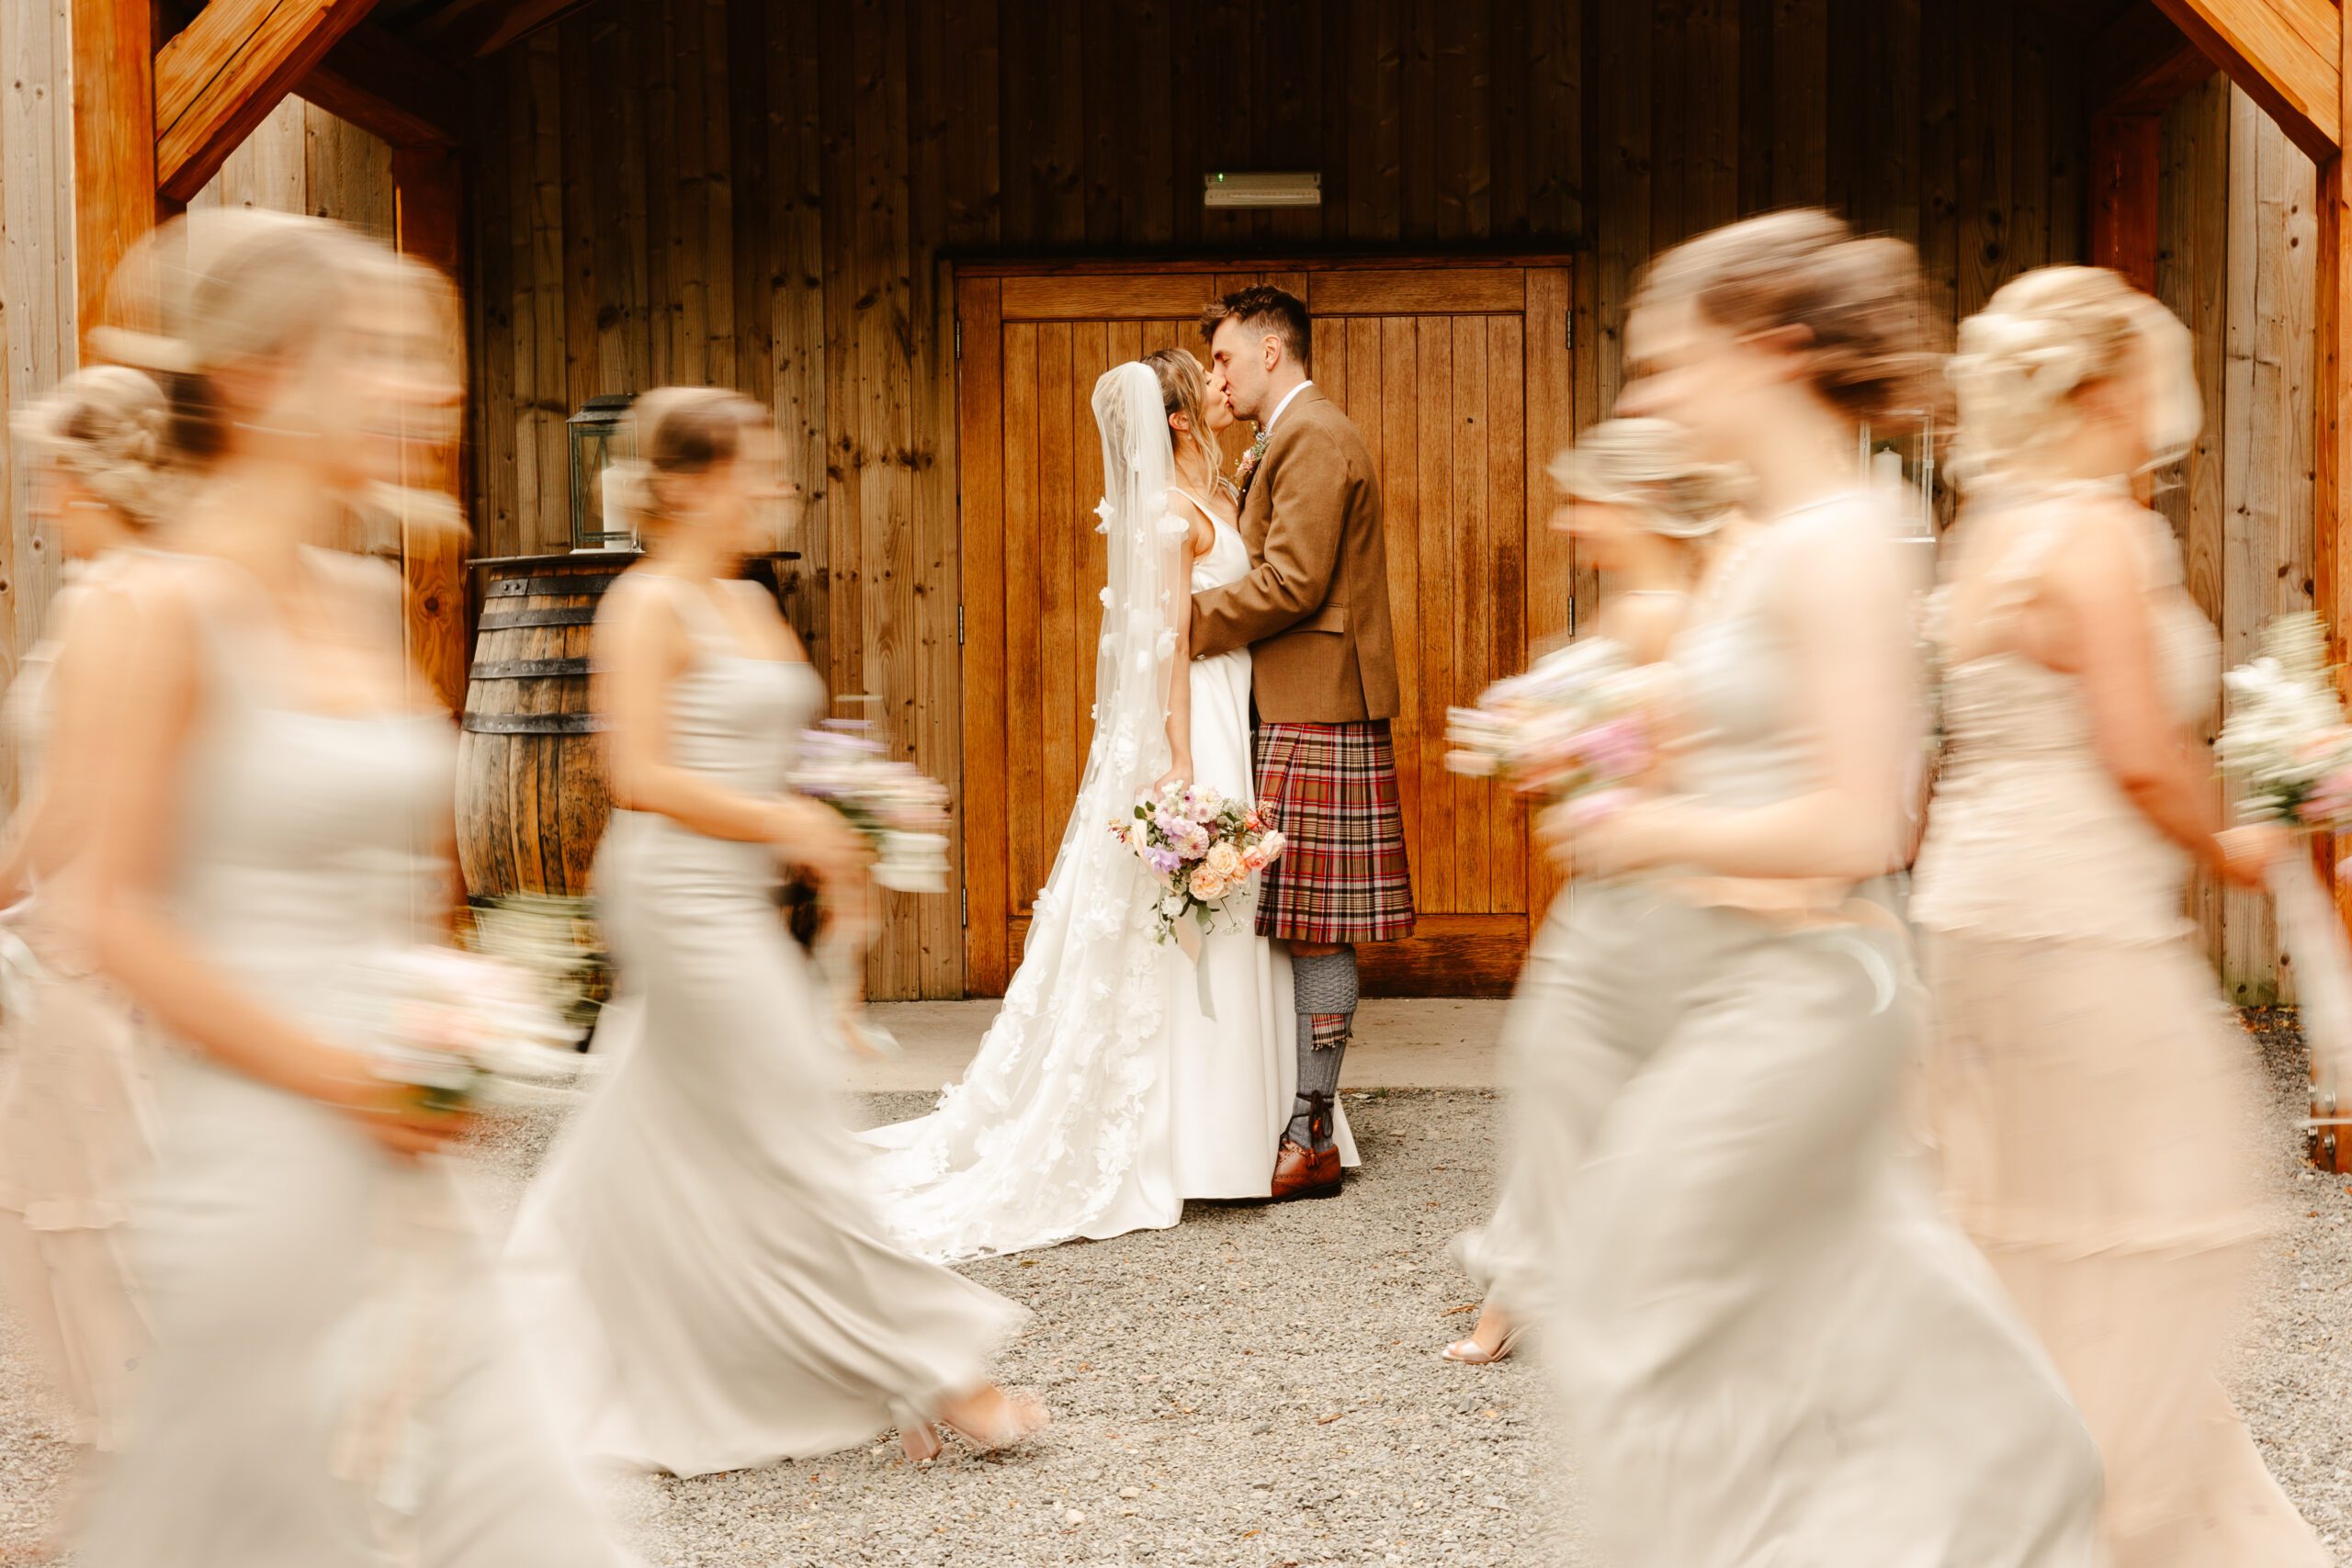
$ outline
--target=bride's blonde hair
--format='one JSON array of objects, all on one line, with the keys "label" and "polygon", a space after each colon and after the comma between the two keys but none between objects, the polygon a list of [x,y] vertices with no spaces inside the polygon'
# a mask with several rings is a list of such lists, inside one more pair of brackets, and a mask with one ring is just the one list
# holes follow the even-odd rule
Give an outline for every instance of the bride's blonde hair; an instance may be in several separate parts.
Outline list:
[{"label": "bride's blonde hair", "polygon": [[1687,431],[1671,422],[1651,418],[1619,418],[1602,422],[1587,429],[1574,446],[1560,452],[1547,469],[1564,500],[1626,507],[1647,531],[1684,542],[1705,537],[1721,528],[1741,499],[1742,472],[1735,466],[1702,461],[1691,453]]},{"label": "bride's blonde hair", "polygon": [[1951,470],[1956,482],[1966,489],[2031,474],[2081,427],[2079,391],[2120,376],[2143,375],[2151,400],[2150,466],[2173,460],[2194,440],[2201,417],[2187,330],[2164,306],[2106,268],[2058,265],[2024,274],[1996,291],[1984,310],[1962,322],[1948,370],[1958,408]]},{"label": "bride's blonde hair", "polygon": [[1170,417],[1182,412],[1189,423],[1191,441],[1207,460],[1212,479],[1219,479],[1220,451],[1204,416],[1207,399],[1205,372],[1193,354],[1180,346],[1158,350],[1143,357],[1142,363],[1153,372],[1160,389],[1164,410]]}]

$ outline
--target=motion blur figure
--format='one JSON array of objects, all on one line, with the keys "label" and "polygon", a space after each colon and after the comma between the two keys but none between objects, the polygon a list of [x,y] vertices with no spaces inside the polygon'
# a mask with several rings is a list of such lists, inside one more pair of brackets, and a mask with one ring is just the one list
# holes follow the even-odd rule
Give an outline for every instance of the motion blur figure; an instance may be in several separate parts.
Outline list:
[{"label": "motion blur figure", "polygon": [[1873,490],[1860,459],[1859,423],[1886,429],[1923,393],[1917,258],[1898,241],[1857,239],[1827,213],[1792,210],[1739,222],[1665,254],[1643,283],[1628,323],[1625,413],[1670,418],[1690,432],[1695,456],[1748,470],[1759,527],[1707,582],[1667,661],[1686,726],[1662,795],[1594,819],[1555,818],[1580,884],[1566,937],[1543,954],[1551,1047],[1520,1116],[1547,1168],[1541,1330],[1581,1452],[1590,1517],[1613,1562],[1658,1568],[2089,1568],[2096,1561],[2097,1455],[2059,1381],[1900,1141],[1899,1088],[1924,1026],[1923,1000],[1889,879],[1909,850],[1908,787],[1925,739],[1910,590],[1894,498]]},{"label": "motion blur figure", "polygon": [[[155,1333],[130,1445],[101,1475],[76,1561],[101,1568],[370,1568],[394,1562],[480,1568],[616,1562],[530,1402],[492,1288],[489,1258],[463,1230],[444,1149],[464,1119],[429,1112],[338,1036],[354,969],[429,937],[430,890],[447,872],[455,740],[402,655],[400,582],[382,564],[324,549],[359,490],[390,478],[405,393],[385,362],[398,332],[399,272],[388,254],[345,232],[311,220],[229,212],[167,225],[127,262],[115,294],[145,306],[147,330],[106,332],[100,346],[154,371],[169,395],[171,454],[189,476],[164,552],[132,564],[121,584],[137,631],[107,663],[96,695],[116,738],[93,843],[92,924],[98,955],[159,1036],[157,1177],[140,1205],[137,1271]],[[409,1338],[380,1291],[421,1247],[449,1260],[431,1335]],[[421,1238],[404,1217],[435,1215],[439,1232]]]},{"label": "motion blur figure", "polygon": [[2259,1247],[2258,1082],[2183,913],[2183,886],[2193,863],[2239,886],[2258,887],[2278,839],[2269,828],[2222,829],[2208,753],[2196,733],[2216,690],[2218,639],[2188,594],[2171,528],[2132,499],[2131,479],[2188,448],[2199,426],[2188,332],[2161,307],[2105,270],[2067,266],[2026,274],[1962,326],[1951,372],[1960,404],[1956,463],[1967,493],[1933,625],[1942,669],[1947,753],[1919,867],[1914,908],[1927,942],[1939,1030],[1926,1096],[1951,1208],[1986,1252],[2065,1375],[2103,1453],[2109,1483],[2102,1525],[2116,1568],[2289,1568],[2329,1560],[2270,1476],[2214,1376]]},{"label": "motion blur figure", "polygon": [[94,968],[73,908],[86,891],[91,802],[110,761],[114,729],[89,691],[107,650],[130,636],[118,583],[126,560],[164,508],[172,479],[163,461],[166,402],[150,377],[119,366],[81,370],[40,400],[17,425],[23,453],[37,466],[37,512],[65,562],[66,584],[51,603],[44,637],[25,658],[5,709],[26,794],[0,844],[0,904],[9,905],[0,951],[0,1269],[10,1306],[40,1352],[72,1414],[74,1443],[104,1451],[119,1450],[127,1428],[133,1368],[144,1337],[124,1257],[123,1222],[153,1137],[149,1100],[128,1007]]},{"label": "motion blur figure", "polygon": [[824,685],[770,595],[736,577],[743,558],[769,535],[763,508],[781,497],[777,437],[768,412],[736,392],[664,388],[638,401],[638,458],[608,469],[607,511],[632,518],[650,548],[605,593],[596,624],[596,708],[606,717],[614,809],[594,876],[621,995],[599,1040],[616,1065],[560,1141],[527,1196],[508,1250],[518,1300],[565,1425],[594,1460],[685,1476],[750,1467],[862,1445],[895,1424],[912,1458],[937,1452],[936,1419],[986,1448],[1017,1441],[1045,1424],[1043,1409],[989,1382],[989,1362],[1025,1314],[1012,1303],[890,1241],[869,1188],[865,1157],[832,1102],[842,1042],[828,991],[781,919],[775,897],[787,865],[806,868],[835,899],[867,897],[864,844],[835,811],[790,789],[797,738],[825,708]]},{"label": "motion blur figure", "polygon": [[[1648,666],[1665,658],[1710,570],[1741,547],[1752,527],[1735,508],[1742,474],[1732,465],[1702,461],[1691,455],[1688,434],[1666,420],[1616,419],[1594,425],[1549,470],[1561,496],[1550,525],[1576,540],[1578,565],[1606,573],[1601,605],[1589,635],[1618,644],[1631,663]],[[1546,1163],[1530,1156],[1540,1140],[1531,1134],[1506,1134],[1500,1197],[1487,1226],[1457,1238],[1453,1251],[1486,1298],[1473,1334],[1442,1350],[1447,1359],[1476,1366],[1507,1359],[1532,1322],[1527,1312],[1513,1309],[1510,1298],[1544,1268],[1540,1229],[1531,1213],[1548,1201]],[[1503,1027],[1503,1075],[1514,1111],[1526,1099],[1521,1087],[1550,1055],[1551,982],[1572,925],[1570,894],[1564,887],[1544,919]],[[1638,929],[1627,922],[1604,931],[1588,928],[1579,941],[1638,941]]]}]

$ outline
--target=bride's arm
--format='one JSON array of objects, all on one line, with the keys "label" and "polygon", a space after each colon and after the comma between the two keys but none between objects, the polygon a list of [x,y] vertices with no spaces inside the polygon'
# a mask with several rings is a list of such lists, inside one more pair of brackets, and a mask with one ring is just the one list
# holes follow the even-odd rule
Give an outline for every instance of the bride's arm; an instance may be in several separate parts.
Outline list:
[{"label": "bride's arm", "polygon": [[691,650],[677,608],[640,584],[610,592],[594,631],[594,709],[604,716],[610,794],[615,807],[663,816],[705,837],[775,845],[825,880],[854,874],[863,858],[854,834],[831,809],[796,795],[770,798],[738,792],[672,761],[668,716],[669,689],[686,671]]},{"label": "bride's arm", "polygon": [[[1172,593],[1168,622],[1174,635],[1173,653],[1170,660],[1166,728],[1171,762],[1163,782],[1192,782],[1194,764],[1192,752],[1191,604],[1189,591]],[[1194,566],[1214,538],[1214,529],[1195,514],[1187,528],[1180,560],[1179,590],[1188,590]]]}]

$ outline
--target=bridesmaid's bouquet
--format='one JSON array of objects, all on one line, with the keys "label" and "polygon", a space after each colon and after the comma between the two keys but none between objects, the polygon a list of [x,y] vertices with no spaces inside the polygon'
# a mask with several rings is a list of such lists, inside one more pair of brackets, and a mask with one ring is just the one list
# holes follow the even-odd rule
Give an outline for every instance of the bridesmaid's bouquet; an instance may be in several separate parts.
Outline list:
[{"label": "bridesmaid's bouquet", "polygon": [[819,728],[802,732],[792,785],[801,793],[832,807],[869,840],[877,859],[873,879],[878,886],[908,893],[943,892],[947,887],[948,795],[945,788],[910,764],[892,759],[866,721],[828,720]]},{"label": "bridesmaid's bouquet", "polygon": [[1207,930],[1227,898],[1247,887],[1250,877],[1266,869],[1284,852],[1285,839],[1272,828],[1271,807],[1228,798],[1206,785],[1169,783],[1156,795],[1140,795],[1129,818],[1112,822],[1110,829],[1158,880],[1161,891],[1154,908],[1159,940],[1183,939],[1182,920],[1190,914],[1200,930]]},{"label": "bridesmaid's bouquet", "polygon": [[[2315,614],[2302,613],[2280,617],[2263,630],[2261,656],[2223,677],[2232,707],[2215,748],[2222,766],[2242,780],[2238,814],[2248,821],[2275,822],[2301,833],[2341,830],[2352,825],[2352,733],[2326,662],[2325,626]],[[2314,1066],[2313,1126],[2340,1125],[2338,1091],[2345,1064],[2352,1058],[2352,954],[2329,890],[2322,886],[2309,855],[2290,854],[2271,864],[2267,880],[2277,901],[2281,942],[2296,962],[2301,1015]]]},{"label": "bridesmaid's bouquet", "polygon": [[1653,681],[1629,661],[1621,645],[1601,637],[1575,642],[1542,659],[1524,673],[1489,686],[1474,707],[1449,709],[1447,768],[1464,776],[1498,779],[1515,791],[1600,812],[1622,803],[1627,791],[1652,768],[1658,750],[1651,719]]},{"label": "bridesmaid's bouquet", "polygon": [[530,972],[504,961],[450,947],[421,945],[390,953],[353,966],[337,990],[345,1037],[368,1054],[376,1077],[407,1088],[421,1111],[456,1114],[492,1105],[527,1101],[573,1083],[587,1070],[587,1060],[575,1048],[575,1032]]},{"label": "bridesmaid's bouquet", "polygon": [[2352,822],[2352,732],[2326,667],[2324,625],[2316,615],[2305,613],[2279,617],[2263,630],[2261,656],[2223,677],[2232,708],[2216,744],[2222,765],[2243,781],[2238,811],[2245,820],[2276,822],[2300,830],[2335,830]]}]

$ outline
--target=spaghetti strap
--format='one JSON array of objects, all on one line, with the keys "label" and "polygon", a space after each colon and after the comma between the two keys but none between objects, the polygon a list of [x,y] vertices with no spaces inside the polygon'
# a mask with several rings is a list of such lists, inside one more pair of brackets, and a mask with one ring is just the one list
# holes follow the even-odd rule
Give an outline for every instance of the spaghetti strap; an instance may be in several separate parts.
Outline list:
[{"label": "spaghetti strap", "polygon": [[1207,503],[1193,492],[1180,486],[1170,484],[1170,489],[1173,493],[1181,494],[1196,508],[1211,524],[1213,527],[1223,525],[1223,521]]}]

